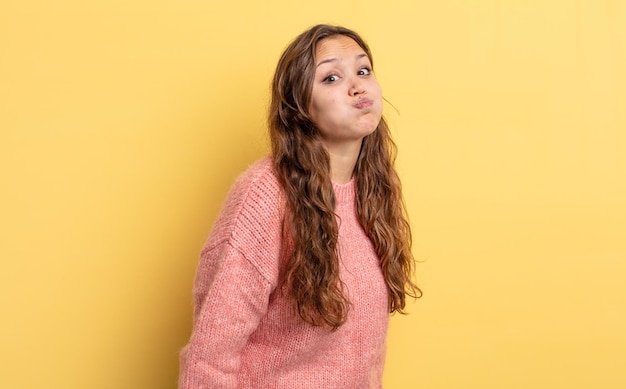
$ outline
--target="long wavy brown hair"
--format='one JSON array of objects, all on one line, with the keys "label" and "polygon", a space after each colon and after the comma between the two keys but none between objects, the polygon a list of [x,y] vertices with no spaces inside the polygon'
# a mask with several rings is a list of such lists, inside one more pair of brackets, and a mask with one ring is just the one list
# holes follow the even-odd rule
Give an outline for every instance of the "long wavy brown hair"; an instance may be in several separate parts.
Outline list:
[{"label": "long wavy brown hair", "polygon": [[[331,179],[329,154],[322,143],[320,134],[309,114],[317,44],[324,39],[339,35],[350,37],[365,51],[373,65],[373,60],[369,47],[356,32],[338,26],[316,25],[298,36],[284,51],[278,63],[272,83],[272,93],[268,121],[275,169],[286,196],[287,208],[283,222],[283,234],[290,248],[287,255],[284,281],[302,319],[313,325],[328,325],[335,330],[346,321],[350,303],[343,292],[337,251],[338,227],[335,212],[335,198]],[[356,211],[360,223],[376,250],[387,287],[389,312],[405,312],[406,296],[421,297],[421,290],[412,282],[413,260],[411,249],[411,233],[401,192],[401,184],[394,167],[396,147],[391,138],[388,126],[383,117],[374,132],[364,138],[354,172],[356,184]]]}]

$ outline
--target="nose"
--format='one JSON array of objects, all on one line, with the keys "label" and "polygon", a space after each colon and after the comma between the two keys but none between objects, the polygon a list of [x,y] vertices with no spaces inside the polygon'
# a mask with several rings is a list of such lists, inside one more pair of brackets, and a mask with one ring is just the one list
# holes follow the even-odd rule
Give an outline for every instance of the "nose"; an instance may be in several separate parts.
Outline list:
[{"label": "nose", "polygon": [[354,96],[365,93],[365,87],[363,81],[359,77],[355,76],[353,76],[351,81],[351,85],[349,91],[350,96]]}]

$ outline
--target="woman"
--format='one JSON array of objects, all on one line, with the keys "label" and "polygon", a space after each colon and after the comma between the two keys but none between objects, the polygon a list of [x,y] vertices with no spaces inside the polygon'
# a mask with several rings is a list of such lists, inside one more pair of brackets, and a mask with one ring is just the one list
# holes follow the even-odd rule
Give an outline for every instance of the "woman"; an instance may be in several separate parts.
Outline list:
[{"label": "woman", "polygon": [[279,61],[273,80],[269,122],[273,154],[250,167],[235,184],[202,252],[194,289],[194,326],[190,341],[181,353],[179,388],[381,388],[389,313],[404,310],[406,295],[418,297],[421,292],[411,281],[412,262],[410,229],[406,220],[398,177],[393,167],[394,145],[383,117],[381,89],[372,72],[372,57],[368,46],[355,32],[341,27],[318,25],[302,33],[287,47]]}]

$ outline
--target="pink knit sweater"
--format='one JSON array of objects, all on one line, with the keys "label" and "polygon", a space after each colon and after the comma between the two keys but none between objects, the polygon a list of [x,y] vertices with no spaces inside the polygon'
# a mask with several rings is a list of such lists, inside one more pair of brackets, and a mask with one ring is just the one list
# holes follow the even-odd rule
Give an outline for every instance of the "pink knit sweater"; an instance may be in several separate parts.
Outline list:
[{"label": "pink knit sweater", "polygon": [[310,388],[349,388],[354,389],[382,387],[382,374],[385,356],[385,341],[388,323],[387,290],[374,249],[357,220],[354,201],[355,189],[354,180],[346,184],[334,184],[339,231],[340,275],[351,303],[346,323],[332,333],[328,327],[315,327],[306,323],[294,312],[293,303],[287,293],[281,293],[279,270],[281,243],[281,222],[285,201],[270,160],[266,158],[253,165],[236,182],[201,253],[194,289],[195,304],[193,329],[190,340],[181,352],[180,389],[219,388],[283,388],[287,389]]}]

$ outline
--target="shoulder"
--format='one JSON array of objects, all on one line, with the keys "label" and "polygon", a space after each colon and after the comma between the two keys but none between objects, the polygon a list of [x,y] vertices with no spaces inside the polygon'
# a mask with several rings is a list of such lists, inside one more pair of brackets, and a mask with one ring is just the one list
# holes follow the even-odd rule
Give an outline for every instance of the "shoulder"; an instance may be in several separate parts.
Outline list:
[{"label": "shoulder", "polygon": [[227,201],[232,201],[251,202],[250,206],[257,204],[257,206],[270,205],[267,200],[275,199],[282,194],[282,190],[276,175],[273,163],[268,156],[250,165],[247,170],[238,177],[230,191]]},{"label": "shoulder", "polygon": [[213,228],[211,238],[214,243],[227,239],[237,238],[242,229],[249,229],[261,225],[272,223],[281,216],[283,199],[282,190],[275,173],[272,161],[267,157],[254,163],[238,177],[230,189],[219,216]]},{"label": "shoulder", "polygon": [[266,157],[254,163],[238,177],[231,188],[203,250],[210,250],[225,243],[233,247],[257,267],[262,268],[273,267],[280,249],[282,221],[285,206],[285,202],[282,188],[276,176],[273,163],[270,158]]}]

